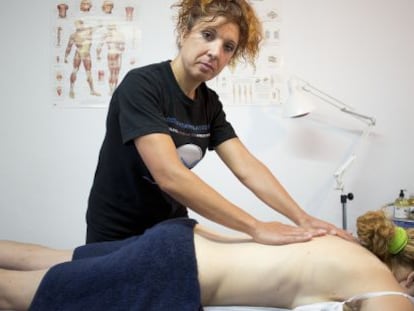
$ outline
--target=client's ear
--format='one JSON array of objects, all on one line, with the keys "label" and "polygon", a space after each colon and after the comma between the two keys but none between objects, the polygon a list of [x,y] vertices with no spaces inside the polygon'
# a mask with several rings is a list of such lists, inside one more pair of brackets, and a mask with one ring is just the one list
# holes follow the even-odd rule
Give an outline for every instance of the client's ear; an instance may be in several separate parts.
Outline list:
[{"label": "client's ear", "polygon": [[408,288],[409,287],[414,283],[414,271],[412,271],[412,273],[411,271],[407,277],[405,286]]}]

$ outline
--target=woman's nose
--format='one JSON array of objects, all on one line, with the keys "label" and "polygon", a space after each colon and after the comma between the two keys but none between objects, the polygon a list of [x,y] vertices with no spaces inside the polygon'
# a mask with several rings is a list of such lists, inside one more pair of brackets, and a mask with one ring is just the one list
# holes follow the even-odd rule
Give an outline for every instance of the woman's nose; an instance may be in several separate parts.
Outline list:
[{"label": "woman's nose", "polygon": [[209,45],[208,55],[210,58],[215,59],[220,55],[221,51],[221,43],[217,41],[215,42],[211,42],[210,47]]}]

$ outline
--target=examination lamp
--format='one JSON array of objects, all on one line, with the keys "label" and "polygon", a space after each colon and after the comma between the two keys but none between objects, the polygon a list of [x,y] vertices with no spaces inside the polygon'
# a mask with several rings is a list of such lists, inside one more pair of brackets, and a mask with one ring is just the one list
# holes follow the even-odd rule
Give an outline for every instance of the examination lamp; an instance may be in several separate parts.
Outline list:
[{"label": "examination lamp", "polygon": [[366,124],[359,141],[354,147],[352,152],[343,164],[335,171],[334,176],[336,183],[336,189],[341,191],[340,199],[342,206],[342,225],[343,229],[347,229],[347,217],[346,204],[348,199],[352,200],[354,196],[352,193],[344,194],[344,186],[343,177],[346,171],[350,166],[356,157],[356,149],[369,134],[370,130],[375,126],[376,121],[373,117],[358,113],[351,107],[345,104],[341,101],[324,92],[305,81],[297,77],[291,77],[288,82],[288,97],[284,105],[283,114],[286,117],[294,118],[301,117],[308,115],[315,107],[311,101],[312,96],[336,108],[342,112]]}]

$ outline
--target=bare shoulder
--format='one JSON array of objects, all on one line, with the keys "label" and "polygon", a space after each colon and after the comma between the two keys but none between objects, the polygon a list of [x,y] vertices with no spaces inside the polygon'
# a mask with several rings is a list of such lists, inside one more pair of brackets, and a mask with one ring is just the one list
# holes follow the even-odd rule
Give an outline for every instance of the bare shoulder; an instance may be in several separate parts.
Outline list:
[{"label": "bare shoulder", "polygon": [[371,258],[376,261],[379,260],[375,255],[365,248],[358,243],[349,241],[337,236],[329,235],[324,236],[315,238],[308,242],[308,245],[304,244],[306,248],[313,249],[320,251],[320,254],[330,254],[337,257],[342,256],[340,257],[344,259],[348,257],[362,256],[364,258]]}]

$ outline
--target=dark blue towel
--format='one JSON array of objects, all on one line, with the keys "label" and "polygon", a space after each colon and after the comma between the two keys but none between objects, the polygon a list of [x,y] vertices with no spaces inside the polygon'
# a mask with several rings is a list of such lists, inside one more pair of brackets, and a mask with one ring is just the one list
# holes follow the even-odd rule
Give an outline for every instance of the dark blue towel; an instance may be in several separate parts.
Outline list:
[{"label": "dark blue towel", "polygon": [[123,241],[88,244],[75,250],[73,261],[55,266],[47,273],[41,283],[29,310],[34,311],[116,311],[195,311],[202,310],[201,304],[193,237],[193,227],[197,221],[186,218],[180,218],[163,222],[146,231],[143,235],[127,239]]}]

